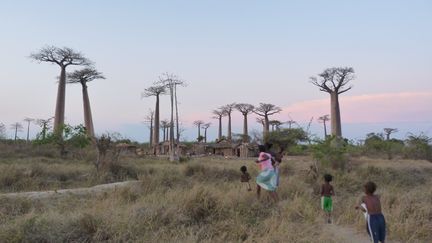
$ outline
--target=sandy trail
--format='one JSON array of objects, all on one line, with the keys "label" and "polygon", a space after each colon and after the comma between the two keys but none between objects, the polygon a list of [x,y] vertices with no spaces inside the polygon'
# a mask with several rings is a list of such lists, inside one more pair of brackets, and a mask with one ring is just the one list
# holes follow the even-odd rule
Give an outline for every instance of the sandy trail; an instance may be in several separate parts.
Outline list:
[{"label": "sandy trail", "polygon": [[0,197],[13,198],[23,197],[30,199],[43,199],[53,197],[59,197],[69,195],[79,195],[98,194],[109,191],[111,191],[131,186],[140,182],[138,181],[125,181],[123,182],[119,182],[99,185],[91,187],[85,188],[80,188],[66,189],[46,191],[21,192],[16,193],[12,193],[0,194]]}]

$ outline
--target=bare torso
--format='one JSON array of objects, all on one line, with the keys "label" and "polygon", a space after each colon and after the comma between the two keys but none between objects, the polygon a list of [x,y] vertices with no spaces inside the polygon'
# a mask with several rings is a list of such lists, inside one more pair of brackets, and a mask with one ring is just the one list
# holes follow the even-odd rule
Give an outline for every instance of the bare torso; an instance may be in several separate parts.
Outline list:
[{"label": "bare torso", "polygon": [[368,211],[368,214],[372,215],[373,214],[379,214],[382,212],[381,209],[381,204],[378,196],[374,195],[367,195],[362,198],[362,202],[366,204],[366,207]]}]

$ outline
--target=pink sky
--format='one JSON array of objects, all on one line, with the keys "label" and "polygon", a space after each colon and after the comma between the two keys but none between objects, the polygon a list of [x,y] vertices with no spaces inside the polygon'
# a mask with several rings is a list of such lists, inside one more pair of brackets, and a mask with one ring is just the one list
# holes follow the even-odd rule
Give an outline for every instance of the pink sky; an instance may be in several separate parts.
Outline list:
[{"label": "pink sky", "polygon": [[[369,94],[354,96],[341,95],[340,100],[341,114],[343,123],[366,123],[389,122],[407,122],[432,121],[432,91],[424,92],[411,92],[389,93]],[[301,102],[284,107],[280,118],[291,116],[294,120],[301,122],[308,121],[312,116],[316,118],[325,114],[329,114],[330,99],[320,99]]]}]

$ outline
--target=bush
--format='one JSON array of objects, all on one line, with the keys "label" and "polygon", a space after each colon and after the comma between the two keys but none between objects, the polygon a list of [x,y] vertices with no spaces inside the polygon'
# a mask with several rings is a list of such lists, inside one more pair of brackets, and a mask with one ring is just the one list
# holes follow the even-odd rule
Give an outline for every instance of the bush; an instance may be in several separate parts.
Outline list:
[{"label": "bush", "polygon": [[320,162],[322,166],[326,167],[330,166],[334,169],[339,169],[344,170],[346,165],[348,161],[346,150],[347,145],[346,142],[335,137],[329,137],[323,141],[319,141],[312,146],[313,157]]}]

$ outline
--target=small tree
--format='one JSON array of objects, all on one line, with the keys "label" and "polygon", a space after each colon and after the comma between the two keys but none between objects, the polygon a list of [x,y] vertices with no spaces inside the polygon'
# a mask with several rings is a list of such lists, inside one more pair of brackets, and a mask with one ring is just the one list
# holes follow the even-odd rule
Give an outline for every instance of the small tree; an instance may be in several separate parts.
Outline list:
[{"label": "small tree", "polygon": [[83,104],[84,114],[84,120],[87,133],[91,137],[95,136],[91,110],[90,104],[87,87],[87,83],[97,79],[105,79],[105,77],[93,67],[88,67],[90,68],[85,68],[81,70],[77,70],[71,73],[67,73],[67,83],[80,83],[82,87]]},{"label": "small tree", "polygon": [[219,109],[215,109],[217,110],[213,110],[212,112],[214,116],[213,117],[214,119],[218,119],[218,140],[221,140],[222,138],[222,118],[225,114],[223,110]]},{"label": "small tree", "polygon": [[303,142],[308,140],[308,136],[306,132],[301,128],[288,129],[286,128],[270,132],[268,135],[268,142],[275,145],[275,146],[279,148],[279,151],[281,154],[292,146],[296,145],[300,142]]},{"label": "small tree", "polygon": [[18,137],[17,135],[19,131],[20,132],[21,132],[23,128],[22,124],[18,122],[11,124],[11,129],[15,130],[14,131],[14,141],[16,141]]},{"label": "small tree", "polygon": [[201,129],[201,125],[205,124],[203,123],[205,122],[201,120],[197,120],[192,123],[196,126],[197,126],[198,131],[197,140],[198,141],[200,141],[201,136],[200,131]]},{"label": "small tree", "polygon": [[316,86],[322,91],[330,94],[331,104],[331,127],[332,135],[341,138],[342,136],[341,122],[339,100],[339,95],[348,91],[353,87],[351,86],[345,87],[350,81],[354,79],[354,69],[351,67],[337,67],[325,69],[323,73],[318,74],[318,78],[316,77],[311,77],[310,80],[311,83]]},{"label": "small tree", "polygon": [[238,111],[242,113],[243,117],[243,142],[245,143],[249,142],[248,126],[248,122],[247,118],[249,114],[253,112],[254,108],[254,106],[250,104],[244,103],[237,103],[235,107]]},{"label": "small tree", "polygon": [[201,128],[204,129],[204,143],[207,143],[207,129],[210,127],[211,123],[204,123]]},{"label": "small tree", "polygon": [[51,120],[54,118],[51,118],[47,119],[36,119],[35,123],[39,126],[41,127],[41,132],[37,135],[37,139],[41,140],[45,140],[48,132],[51,127]]},{"label": "small tree", "polygon": [[282,111],[283,110],[279,107],[272,104],[262,103],[260,103],[259,106],[257,106],[253,112],[259,116],[263,117],[264,121],[264,126],[263,135],[265,141],[266,139],[266,137],[269,132],[270,123],[269,122],[269,117]]},{"label": "small tree", "polygon": [[227,135],[227,140],[230,141],[232,140],[232,136],[231,121],[231,116],[232,112],[234,109],[236,105],[235,103],[230,103],[232,104],[228,104],[221,107],[220,110],[222,110],[228,118]]},{"label": "small tree", "polygon": [[91,65],[91,61],[84,57],[81,53],[77,52],[70,48],[66,47],[60,48],[53,46],[46,46],[36,53],[31,54],[30,58],[35,60],[39,62],[46,62],[54,64],[59,66],[61,70],[59,78],[58,87],[56,106],[55,112],[54,125],[54,130],[61,134],[58,129],[63,126],[64,122],[65,108],[65,100],[66,78],[66,68],[69,66],[87,66]]},{"label": "small tree", "polygon": [[0,123],[0,139],[6,139],[7,137],[6,130],[6,126],[2,123]]},{"label": "small tree", "polygon": [[28,117],[23,120],[26,122],[27,122],[27,134],[26,141],[29,142],[30,125],[31,122],[35,120],[32,118],[28,118]]},{"label": "small tree", "polygon": [[390,136],[393,132],[394,133],[398,132],[398,129],[396,128],[384,128],[383,131],[384,129],[384,133],[386,137],[386,140],[390,140]]},{"label": "small tree", "polygon": [[322,116],[318,118],[318,122],[323,123],[324,133],[324,138],[327,138],[327,131],[326,122],[330,120],[329,115],[326,115]]}]

